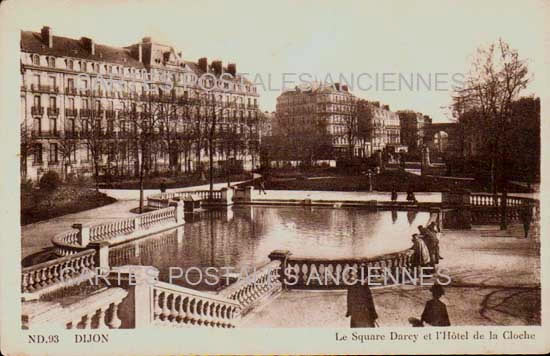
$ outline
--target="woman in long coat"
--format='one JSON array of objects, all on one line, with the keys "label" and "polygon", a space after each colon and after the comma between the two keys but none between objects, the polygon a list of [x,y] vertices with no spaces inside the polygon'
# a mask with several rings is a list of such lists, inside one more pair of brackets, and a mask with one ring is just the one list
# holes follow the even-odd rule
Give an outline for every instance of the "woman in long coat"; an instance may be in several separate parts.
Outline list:
[{"label": "woman in long coat", "polygon": [[346,318],[351,316],[350,327],[352,328],[367,327],[374,327],[376,326],[375,322],[378,317],[370,288],[366,282],[357,280],[356,275],[354,279],[352,276],[353,282],[348,288],[347,301],[347,309]]}]

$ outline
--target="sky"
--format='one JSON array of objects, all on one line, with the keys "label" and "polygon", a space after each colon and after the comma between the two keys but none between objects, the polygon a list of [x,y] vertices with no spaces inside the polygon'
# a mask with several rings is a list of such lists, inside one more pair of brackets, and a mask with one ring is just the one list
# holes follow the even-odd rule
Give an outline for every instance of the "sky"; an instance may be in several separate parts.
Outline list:
[{"label": "sky", "polygon": [[[338,1],[237,1],[169,1],[165,0],[139,1],[78,1],[51,0],[47,1],[17,1],[17,15],[12,19],[20,29],[39,32],[43,25],[51,26],[55,35],[77,38],[90,36],[98,43],[123,47],[137,42],[149,35],[154,41],[171,45],[182,52],[185,60],[197,61],[201,57],[237,63],[237,70],[260,85],[260,109],[272,111],[284,85],[289,88],[315,77],[336,81],[340,75],[352,83],[352,92],[359,97],[388,104],[392,110],[410,109],[430,115],[436,123],[451,119],[447,108],[451,101],[451,84],[458,83],[467,71],[476,48],[494,42],[500,37],[520,52],[520,57],[527,60],[533,80],[523,95],[539,94],[544,89],[541,77],[545,71],[543,45],[544,16],[550,6],[548,1],[363,1],[342,0]],[[406,79],[399,89],[399,77]],[[378,75],[378,88],[375,80]]]}]

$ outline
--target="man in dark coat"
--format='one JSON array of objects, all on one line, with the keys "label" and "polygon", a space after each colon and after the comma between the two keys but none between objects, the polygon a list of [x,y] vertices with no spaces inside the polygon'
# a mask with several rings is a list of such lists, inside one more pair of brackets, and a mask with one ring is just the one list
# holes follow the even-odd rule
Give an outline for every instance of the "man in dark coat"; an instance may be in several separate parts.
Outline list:
[{"label": "man in dark coat", "polygon": [[376,327],[375,323],[378,316],[376,312],[374,303],[371,291],[366,281],[359,281],[355,272],[352,276],[351,280],[352,284],[348,287],[347,302],[347,310],[346,317],[351,317],[350,328],[370,327]]},{"label": "man in dark coat", "polygon": [[527,207],[523,207],[520,211],[520,217],[524,227],[524,234],[525,238],[528,238],[528,234],[530,227],[531,222],[533,218],[532,207],[530,206],[525,206]]},{"label": "man in dark coat", "polygon": [[426,323],[432,326],[436,326],[440,327],[451,326],[446,306],[444,303],[439,300],[444,294],[444,288],[439,284],[434,284],[431,289],[433,299],[429,300],[426,304],[423,312],[421,318],[421,324]]}]

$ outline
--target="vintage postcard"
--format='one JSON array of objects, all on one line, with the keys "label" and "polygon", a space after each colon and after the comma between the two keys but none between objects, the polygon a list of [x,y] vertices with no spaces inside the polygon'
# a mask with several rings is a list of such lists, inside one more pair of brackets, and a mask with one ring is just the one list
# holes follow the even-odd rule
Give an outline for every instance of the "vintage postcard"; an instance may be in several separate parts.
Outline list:
[{"label": "vintage postcard", "polygon": [[549,1],[253,1],[85,0],[5,1],[0,6],[0,100],[2,169],[1,198],[1,352],[6,355],[331,354],[442,354],[549,353],[548,252],[545,182],[549,172],[542,153],[547,151],[549,127],[543,120],[548,83],[550,37],[548,29]]}]

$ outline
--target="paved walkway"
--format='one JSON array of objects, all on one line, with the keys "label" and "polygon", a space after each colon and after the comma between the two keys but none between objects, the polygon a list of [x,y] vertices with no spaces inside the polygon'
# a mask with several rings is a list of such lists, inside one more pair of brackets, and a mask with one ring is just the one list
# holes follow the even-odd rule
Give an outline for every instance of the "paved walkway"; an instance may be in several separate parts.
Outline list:
[{"label": "paved walkway", "polygon": [[[509,231],[514,237],[497,237],[502,234],[495,230],[446,231],[440,242],[441,252],[444,258],[439,266],[447,268],[452,279],[452,285],[446,288],[445,302],[453,325],[531,325],[540,323],[540,258],[538,246],[534,239],[527,239],[516,237],[521,230],[514,227]],[[286,292],[262,309],[252,312],[243,322],[243,327],[349,327],[349,319],[344,317],[346,313],[346,293],[342,291],[325,292],[321,291],[293,291]],[[420,317],[425,303],[431,296],[429,287],[399,286],[372,290],[381,326],[409,326],[408,317]]]}]

